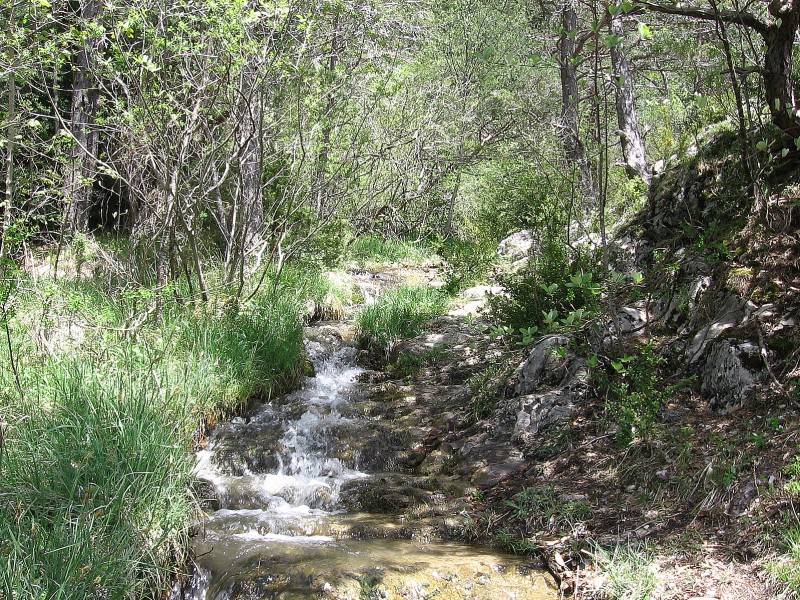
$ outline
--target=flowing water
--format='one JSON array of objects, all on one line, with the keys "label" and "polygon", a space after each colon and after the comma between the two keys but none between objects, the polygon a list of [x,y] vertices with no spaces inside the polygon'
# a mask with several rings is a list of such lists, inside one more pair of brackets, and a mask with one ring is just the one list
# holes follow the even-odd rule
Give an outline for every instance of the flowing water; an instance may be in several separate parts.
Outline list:
[{"label": "flowing water", "polygon": [[353,408],[369,391],[369,385],[357,383],[363,370],[356,363],[356,349],[339,335],[345,325],[312,329],[316,341],[306,340],[317,376],[306,378],[302,389],[259,407],[247,417],[238,417],[214,430],[205,449],[198,454],[197,476],[214,486],[200,533],[193,538],[196,571],[188,587],[173,594],[174,600],[249,600],[273,598],[493,598],[556,598],[544,575],[518,558],[455,542],[434,541],[416,531],[405,515],[384,515],[345,511],[347,489],[368,487],[372,478],[385,476],[364,472],[362,468],[375,462],[359,444],[374,427],[366,416]]}]

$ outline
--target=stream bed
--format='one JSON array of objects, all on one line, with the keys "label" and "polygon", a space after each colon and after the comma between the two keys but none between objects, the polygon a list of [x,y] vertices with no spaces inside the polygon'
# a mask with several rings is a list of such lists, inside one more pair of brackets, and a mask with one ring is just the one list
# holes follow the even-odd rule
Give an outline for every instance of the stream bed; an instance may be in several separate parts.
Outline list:
[{"label": "stream bed", "polygon": [[[357,352],[347,323],[308,327],[306,344],[317,374],[306,378],[300,390],[259,406],[245,417],[238,417],[214,429],[204,450],[198,453],[197,473],[209,489],[203,521],[191,543],[196,570],[187,587],[174,593],[173,600],[234,600],[322,598],[338,599],[423,598],[551,599],[558,597],[550,577],[531,560],[434,536],[410,510],[382,510],[401,497],[426,494],[420,502],[428,506],[452,491],[433,489],[429,481],[426,493],[408,483],[414,474],[400,465],[396,467],[379,442],[386,437],[376,416],[363,408],[376,386],[369,383],[369,373],[357,364]],[[404,483],[387,492],[387,483],[401,477]]]}]

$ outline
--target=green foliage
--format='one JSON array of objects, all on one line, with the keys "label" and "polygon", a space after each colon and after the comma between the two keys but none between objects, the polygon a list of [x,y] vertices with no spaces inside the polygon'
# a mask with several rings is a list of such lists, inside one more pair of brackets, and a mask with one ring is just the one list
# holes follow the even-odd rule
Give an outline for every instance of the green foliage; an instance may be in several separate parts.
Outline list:
[{"label": "green foliage", "polygon": [[192,505],[187,491],[192,465],[182,433],[187,418],[147,370],[96,370],[73,361],[46,373],[48,379],[38,392],[45,395],[17,407],[24,416],[11,430],[2,466],[0,533],[7,544],[0,556],[1,589],[8,598],[86,598],[91,597],[136,598],[145,596],[149,589],[164,588],[172,560],[183,553]]},{"label": "green foliage", "polygon": [[665,360],[655,355],[651,343],[640,347],[637,355],[627,355],[612,359],[608,363],[605,368],[593,370],[593,379],[599,394],[604,395],[606,399],[605,408],[608,416],[620,426],[616,436],[617,443],[627,445],[636,437],[646,437],[651,431],[659,412],[665,404],[672,391],[664,388],[663,381],[658,372],[658,368]]},{"label": "green foliage", "polygon": [[447,297],[441,292],[432,288],[417,286],[402,286],[382,294],[375,303],[364,308],[356,318],[362,345],[372,351],[381,353],[387,358],[398,342],[405,338],[411,337],[420,333],[425,323],[445,310],[448,303]]},{"label": "green foliage", "polygon": [[371,235],[365,235],[355,239],[349,247],[347,254],[349,260],[361,266],[378,265],[394,263],[420,264],[433,257],[433,253],[429,247],[422,243],[393,238],[384,238]]},{"label": "green foliage", "polygon": [[475,239],[480,246],[495,249],[500,241],[511,233],[525,229],[533,229],[546,238],[552,238],[563,234],[568,218],[563,198],[568,197],[570,191],[565,187],[559,188],[555,182],[565,183],[563,177],[553,178],[543,170],[543,165],[534,166],[516,156],[493,161],[482,166],[462,188],[461,228],[470,239]]},{"label": "green foliage", "polygon": [[442,361],[448,354],[448,350],[440,346],[436,346],[421,353],[401,352],[395,361],[387,366],[387,372],[394,376],[402,378],[411,378],[427,367],[436,365]]},{"label": "green foliage", "polygon": [[490,417],[498,401],[503,397],[503,392],[508,380],[508,366],[501,364],[492,364],[487,368],[471,376],[466,382],[472,393],[470,404],[475,420],[480,420]]},{"label": "green foliage", "polygon": [[597,545],[593,554],[596,566],[606,577],[599,591],[602,597],[611,600],[649,600],[655,597],[658,582],[654,566],[653,550],[647,543],[640,545],[618,545],[610,552]]},{"label": "green foliage", "polygon": [[456,237],[451,237],[442,242],[438,249],[438,253],[447,263],[442,274],[445,281],[445,290],[449,293],[454,294],[470,286],[485,280],[489,272],[495,252],[495,245],[479,242],[472,242]]},{"label": "green foliage", "polygon": [[543,332],[558,325],[575,326],[593,314],[598,306],[599,287],[593,264],[587,255],[581,255],[571,258],[567,248],[558,242],[553,242],[542,249],[541,253],[531,259],[528,269],[520,273],[499,276],[498,281],[504,290],[503,294],[492,296],[488,302],[492,317],[495,321],[516,331],[536,327]]},{"label": "green foliage", "polygon": [[505,503],[513,510],[512,517],[518,520],[524,520],[531,526],[539,528],[548,527],[553,531],[571,530],[577,524],[591,518],[591,508],[585,500],[577,500],[563,501],[558,495],[553,488],[541,488],[527,487]]},{"label": "green foliage", "polygon": [[148,320],[156,294],[152,289],[131,286],[115,290],[90,279],[32,280],[18,273],[10,298],[15,310],[5,313],[21,386],[17,386],[5,343],[0,348],[0,420],[3,436],[0,454],[0,596],[11,598],[138,598],[156,596],[167,587],[172,573],[184,558],[189,526],[197,508],[190,492],[193,463],[190,453],[198,433],[256,396],[267,396],[294,386],[301,374],[303,350],[300,314],[311,292],[320,288],[313,275],[287,271],[288,278],[268,283],[249,303],[233,310],[225,293],[202,306],[179,301],[167,290],[160,322]]},{"label": "green foliage", "polygon": [[788,480],[784,487],[784,491],[791,505],[791,511],[786,511],[784,522],[780,524],[781,528],[779,533],[780,545],[780,551],[776,559],[767,564],[766,568],[786,589],[794,594],[800,594],[800,524],[795,507],[800,494],[800,455],[795,455],[783,469]]}]

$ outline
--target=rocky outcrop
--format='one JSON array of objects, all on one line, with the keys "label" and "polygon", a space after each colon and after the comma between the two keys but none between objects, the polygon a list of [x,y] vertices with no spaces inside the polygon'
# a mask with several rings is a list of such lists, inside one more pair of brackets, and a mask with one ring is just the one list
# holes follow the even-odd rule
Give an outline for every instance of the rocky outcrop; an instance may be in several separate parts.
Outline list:
[{"label": "rocky outcrop", "polygon": [[701,372],[701,393],[710,399],[711,407],[716,410],[729,410],[743,406],[755,388],[759,378],[757,374],[762,367],[760,351],[757,345],[748,341],[725,339],[713,344]]},{"label": "rocky outcrop", "polygon": [[518,400],[518,409],[514,432],[515,437],[527,442],[544,428],[569,419],[586,398],[588,391],[589,375],[586,360],[581,357],[576,357],[570,346],[573,341],[572,335],[548,335],[536,345],[519,369],[519,381],[515,389]]},{"label": "rocky outcrop", "polygon": [[501,241],[498,247],[497,253],[500,258],[506,261],[513,263],[522,260],[527,259],[530,255],[538,250],[538,242],[533,232],[529,230],[522,230],[508,237]]}]

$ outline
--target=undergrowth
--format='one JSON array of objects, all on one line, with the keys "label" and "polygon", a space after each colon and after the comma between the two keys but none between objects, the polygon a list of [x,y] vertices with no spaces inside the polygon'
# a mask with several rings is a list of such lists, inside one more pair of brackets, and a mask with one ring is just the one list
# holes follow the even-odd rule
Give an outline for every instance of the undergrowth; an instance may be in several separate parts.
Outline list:
[{"label": "undergrowth", "polygon": [[130,598],[158,597],[166,588],[185,557],[188,529],[197,505],[191,491],[193,461],[191,455],[198,433],[256,397],[267,397],[295,386],[303,373],[302,319],[310,305],[327,306],[334,286],[318,274],[289,271],[279,280],[269,281],[250,301],[235,308],[221,289],[206,303],[192,302],[186,288],[167,289],[159,319],[152,309],[155,295],[151,288],[131,286],[116,290],[91,278],[40,279],[18,273],[3,315],[13,352],[11,357],[5,343],[0,351],[0,567],[0,599],[37,599]]},{"label": "undergrowth", "polygon": [[357,321],[362,345],[373,352],[383,354],[386,359],[398,342],[405,338],[412,337],[420,333],[424,324],[434,317],[443,313],[448,303],[447,297],[441,292],[431,288],[419,286],[403,286],[386,292],[374,303],[367,306],[358,314]]}]

